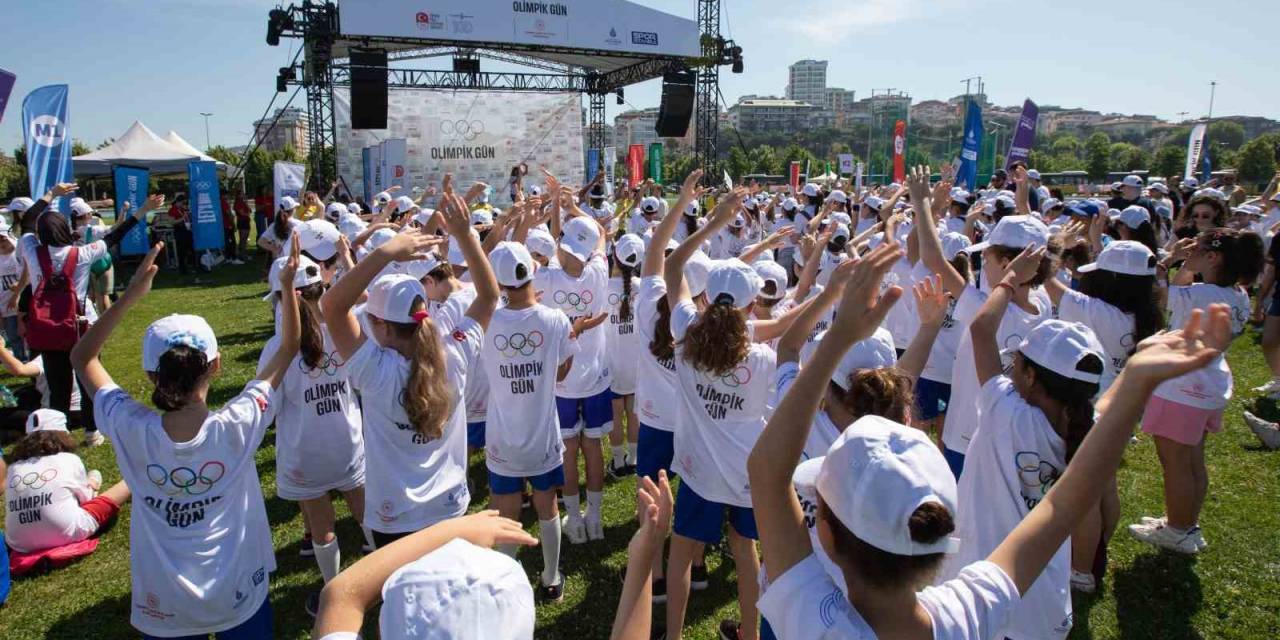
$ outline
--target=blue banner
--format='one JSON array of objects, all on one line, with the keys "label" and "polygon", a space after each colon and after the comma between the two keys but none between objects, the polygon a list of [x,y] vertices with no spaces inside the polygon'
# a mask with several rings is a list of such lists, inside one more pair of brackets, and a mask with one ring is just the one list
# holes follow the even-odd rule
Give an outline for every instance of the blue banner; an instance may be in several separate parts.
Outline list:
[{"label": "blue banner", "polygon": [[13,73],[0,69],[0,121],[3,121],[3,116],[10,96],[13,88],[16,81],[16,77]]},{"label": "blue banner", "polygon": [[374,193],[372,189],[373,185],[373,169],[372,165],[371,148],[367,147],[362,149],[362,158],[363,178],[362,182],[363,190],[363,202],[372,204]]},{"label": "blue banner", "polygon": [[587,150],[586,175],[583,183],[590,182],[601,169],[601,150],[592,148]]},{"label": "blue banner", "polygon": [[[113,174],[116,221],[122,220],[125,215],[131,215],[142,207],[148,195],[149,183],[149,169],[130,166],[114,166]],[[122,240],[119,248],[121,255],[142,255],[148,253],[150,245],[146,220],[142,219]],[[130,206],[128,213],[124,212],[123,204],[127,202]]]},{"label": "blue banner", "polygon": [[1208,183],[1212,178],[1212,165],[1209,153],[1206,151],[1202,157],[1202,172],[1201,183],[1202,185]]},{"label": "blue banner", "polygon": [[[33,198],[41,198],[54,184],[72,181],[72,140],[69,132],[68,85],[49,85],[36,89],[27,95],[23,103],[23,126],[26,149],[30,191]],[[70,217],[69,198],[64,196],[58,200],[59,210]]]},{"label": "blue banner", "polygon": [[194,242],[194,250],[223,249],[225,238],[224,234],[216,162],[210,161],[194,161],[189,164],[190,210],[190,221]]},{"label": "blue banner", "polygon": [[960,165],[956,178],[956,185],[969,190],[977,189],[978,160],[984,132],[981,109],[978,104],[970,100],[967,105],[967,109],[963,142],[960,154]]}]

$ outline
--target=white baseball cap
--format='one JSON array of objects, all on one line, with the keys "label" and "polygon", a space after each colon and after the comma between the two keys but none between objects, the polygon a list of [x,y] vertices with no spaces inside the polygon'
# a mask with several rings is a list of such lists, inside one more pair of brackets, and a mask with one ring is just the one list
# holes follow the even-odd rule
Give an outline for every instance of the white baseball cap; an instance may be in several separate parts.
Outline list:
[{"label": "white baseball cap", "polygon": [[848,201],[848,197],[843,190],[833,190],[827,198],[828,201],[832,201],[841,204],[846,204]]},{"label": "white baseball cap", "polygon": [[1187,177],[1181,180],[1181,186],[1189,189],[1194,189],[1199,187],[1199,181],[1194,177]]},{"label": "white baseball cap", "polygon": [[1196,191],[1193,195],[1193,197],[1207,196],[1212,197],[1225,203],[1227,200],[1225,193],[1218,189],[1214,188],[1204,188]]},{"label": "white baseball cap", "polygon": [[761,280],[754,269],[737,259],[721,260],[711,269],[708,275],[706,288],[708,300],[715,304],[727,303],[738,309],[742,309],[753,303],[761,288]]},{"label": "white baseball cap", "polygon": [[338,202],[334,202],[326,206],[324,217],[324,219],[332,223],[336,223],[344,214],[350,212],[348,207]]},{"label": "white baseball cap", "polygon": [[459,537],[393,572],[382,587],[382,608],[379,618],[380,636],[387,640],[477,638],[501,638],[513,640],[533,640],[535,624],[534,596],[529,581],[519,563],[505,554],[477,546]]},{"label": "white baseball cap", "polygon": [[575,257],[585,262],[597,248],[600,237],[599,227],[591,220],[579,217],[574,217],[563,226],[560,247]]},{"label": "white baseball cap", "polygon": [[658,213],[661,209],[661,202],[657,197],[649,196],[642,199],[639,206],[641,211],[647,214],[651,214]]},{"label": "white baseball cap", "polygon": [[700,206],[696,200],[689,202],[684,211],[683,215],[692,217],[696,217],[700,211]]},{"label": "white baseball cap", "polygon": [[25,426],[25,433],[30,434],[39,431],[60,431],[64,432],[68,431],[67,424],[67,418],[65,414],[57,410],[41,408],[30,413],[27,418]]},{"label": "white baseball cap", "polygon": [[1280,202],[1280,190],[1277,191],[1277,192],[1272,195],[1269,199],[1270,201],[1275,202]]},{"label": "white baseball cap", "polygon": [[628,267],[634,268],[640,265],[644,255],[645,245],[643,238],[636,234],[626,234],[618,239],[614,246],[614,257],[620,263]]},{"label": "white baseball cap", "polygon": [[[752,265],[761,281],[761,290],[759,295],[769,300],[777,300],[785,297],[787,292],[788,278],[786,270],[782,265],[771,260],[759,260]],[[773,293],[766,292],[766,288],[769,284],[773,284]]]},{"label": "white baseball cap", "polygon": [[542,193],[542,188],[537,185],[531,185],[528,189],[529,195],[534,196],[540,196]]},{"label": "white baseball cap", "polygon": [[1041,211],[1046,213],[1052,209],[1064,206],[1062,202],[1055,198],[1047,198],[1041,201],[1040,206]]},{"label": "white baseball cap", "polygon": [[540,227],[535,227],[529,230],[526,240],[526,244],[531,252],[550,258],[555,256],[556,250],[556,244],[550,233],[546,230]]},{"label": "white baseball cap", "polygon": [[[896,366],[897,356],[892,333],[883,327],[878,327],[872,335],[855,343],[843,356],[832,375],[831,381],[844,390],[849,391],[849,379],[857,370],[888,368]],[[825,335],[824,331],[815,336],[813,340],[806,342],[801,352],[801,364],[809,362]]]},{"label": "white baseball cap", "polygon": [[1155,204],[1155,209],[1158,215],[1163,217],[1168,218],[1172,217],[1172,207],[1168,205],[1163,203]]},{"label": "white baseball cap", "polygon": [[74,215],[79,216],[92,214],[94,210],[83,198],[77,197],[71,200],[70,207]]},{"label": "white baseball cap", "polygon": [[299,206],[297,200],[290,196],[284,196],[280,199],[279,208],[281,210],[286,210],[291,211]]},{"label": "white baseball cap", "polygon": [[956,232],[947,232],[941,235],[940,240],[941,245],[944,256],[948,261],[952,260],[961,252],[966,250],[971,244],[970,239],[962,233]]},{"label": "white baseball cap", "polygon": [[386,228],[382,228],[370,234],[365,243],[367,250],[371,252],[395,238],[397,234],[395,230]]},{"label": "white baseball cap", "polygon": [[1080,266],[1078,270],[1082,272],[1088,272],[1102,270],[1129,275],[1144,276],[1156,274],[1155,261],[1155,255],[1142,243],[1135,241],[1113,241],[1102,250],[1093,263]]},{"label": "white baseball cap", "polygon": [[1131,174],[1124,177],[1120,184],[1123,186],[1140,188],[1145,185],[1143,178],[1137,175]]},{"label": "white baseball cap", "polygon": [[1092,383],[1100,382],[1101,374],[1082,371],[1077,367],[1085,356],[1093,355],[1102,361],[1104,351],[1092,330],[1080,323],[1051,319],[1042,322],[1031,330],[1016,349],[1025,357],[1037,364],[1065,377]]},{"label": "white baseball cap", "polygon": [[852,218],[846,213],[842,211],[836,211],[829,214],[829,219],[840,224],[848,225],[852,225]]},{"label": "white baseball cap", "polygon": [[430,222],[435,213],[435,209],[426,209],[420,208],[410,219],[410,223],[411,223],[419,227],[426,227]]},{"label": "white baseball cap", "polygon": [[1041,181],[1041,175],[1039,171],[1035,169],[1031,169],[1026,172],[1027,177],[1032,180]]},{"label": "white baseball cap", "polygon": [[436,252],[432,252],[425,258],[417,259],[401,262],[393,262],[388,265],[390,269],[389,273],[402,273],[419,280],[438,268],[445,263]]},{"label": "white baseball cap", "polygon": [[535,271],[534,260],[524,245],[515,242],[503,241],[498,244],[489,255],[489,260],[494,271],[498,282],[502,287],[517,288],[523,286],[533,279]]},{"label": "white baseball cap", "polygon": [[309,220],[298,227],[298,236],[301,250],[306,252],[317,261],[326,261],[334,257],[337,252],[337,243],[342,234],[334,224],[326,220]]},{"label": "white baseball cap", "polygon": [[[462,250],[460,241],[456,238],[450,238],[447,255],[448,262],[453,265],[467,266],[466,256]],[[469,234],[479,242],[479,234],[475,229],[469,228]]]},{"label": "white baseball cap", "polygon": [[406,213],[413,209],[418,208],[417,204],[408,196],[401,196],[395,199],[396,211],[399,213]]},{"label": "white baseball cap", "polygon": [[746,219],[740,212],[730,221],[729,226],[730,228],[739,229],[743,228],[746,224]]},{"label": "white baseball cap", "polygon": [[699,249],[689,259],[684,268],[684,276],[690,291],[691,296],[696,297],[707,290],[709,274],[715,263]]},{"label": "white baseball cap", "polygon": [[[322,276],[319,266],[312,260],[304,255],[300,255],[298,265],[293,282],[294,290],[322,282]],[[268,278],[271,289],[263,299],[268,300],[274,294],[281,290],[280,279],[280,274],[289,259],[286,255],[274,260],[271,265]]]},{"label": "white baseball cap", "polygon": [[28,197],[17,197],[12,199],[8,205],[4,208],[0,209],[0,213],[24,212],[32,206],[34,205],[34,201]]},{"label": "white baseball cap", "polygon": [[478,209],[470,213],[470,224],[475,225],[489,225],[493,224],[493,215],[489,210],[483,209]]},{"label": "white baseball cap", "polygon": [[359,215],[363,212],[361,205],[355,202],[350,202],[352,203],[347,204],[347,210],[350,214],[355,215]]},{"label": "white baseball cap", "polygon": [[798,206],[798,202],[794,198],[788,197],[782,201],[781,206],[783,210],[790,211],[794,211]]},{"label": "white baseball cap", "polygon": [[982,251],[989,246],[996,245],[1020,250],[1029,247],[1039,248],[1046,244],[1049,236],[1047,226],[1041,221],[1026,215],[1010,215],[1001,219],[987,236],[983,242],[968,246],[967,251],[971,253]]},{"label": "white baseball cap", "polygon": [[367,228],[368,224],[355,215],[345,215],[338,221],[337,226],[340,232],[349,240],[353,240]]},{"label": "white baseball cap", "polygon": [[143,338],[142,362],[144,371],[156,373],[162,355],[173,348],[183,346],[198,350],[205,354],[207,362],[211,362],[219,357],[216,337],[212,329],[204,318],[195,315],[173,314],[155,321],[147,328]]},{"label": "white baseball cap", "polygon": [[841,238],[847,241],[851,236],[851,232],[849,227],[847,224],[837,223],[831,237],[831,242]]},{"label": "white baseball cap", "polygon": [[411,324],[417,321],[413,317],[413,302],[419,298],[425,302],[427,298],[425,290],[419,280],[406,274],[392,273],[378,277],[372,282],[368,290],[368,299],[365,309],[367,313],[388,322]]},{"label": "white baseball cap", "polygon": [[1167,185],[1159,181],[1154,181],[1149,186],[1149,190],[1154,191],[1167,195],[1169,192]]},{"label": "white baseball cap", "polygon": [[380,192],[374,196],[374,202],[379,205],[386,205],[393,199],[389,192],[384,191]]},{"label": "white baseball cap", "polygon": [[803,186],[801,193],[808,197],[815,197],[820,193],[819,188],[816,184],[812,183],[808,183]]},{"label": "white baseball cap", "polygon": [[1122,210],[1116,218],[1120,222],[1131,229],[1137,229],[1143,224],[1151,224],[1150,213],[1143,207],[1135,205],[1131,205]]},{"label": "white baseball cap", "polygon": [[880,416],[867,415],[854,422],[832,444],[818,474],[816,485],[822,500],[841,523],[860,539],[880,550],[899,555],[923,555],[955,552],[960,544],[958,538],[946,537],[931,543],[919,543],[912,540],[909,524],[913,512],[924,503],[938,502],[955,517],[957,512],[956,481],[939,449],[924,431],[905,426]]},{"label": "white baseball cap", "polygon": [[869,195],[864,200],[862,204],[874,210],[879,211],[885,202],[877,196]]}]

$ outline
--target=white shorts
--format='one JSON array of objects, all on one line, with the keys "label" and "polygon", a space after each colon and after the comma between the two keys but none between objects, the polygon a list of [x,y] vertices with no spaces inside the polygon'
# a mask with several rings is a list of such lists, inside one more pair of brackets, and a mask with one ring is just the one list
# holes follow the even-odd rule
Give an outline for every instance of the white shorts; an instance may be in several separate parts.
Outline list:
[{"label": "white shorts", "polygon": [[277,473],[276,480],[277,494],[280,498],[292,501],[299,501],[319,499],[326,496],[329,491],[336,490],[345,493],[361,487],[365,484],[365,470],[364,465],[360,465],[357,471],[346,476],[337,478],[325,483],[308,483],[304,486],[290,480],[285,474]]}]

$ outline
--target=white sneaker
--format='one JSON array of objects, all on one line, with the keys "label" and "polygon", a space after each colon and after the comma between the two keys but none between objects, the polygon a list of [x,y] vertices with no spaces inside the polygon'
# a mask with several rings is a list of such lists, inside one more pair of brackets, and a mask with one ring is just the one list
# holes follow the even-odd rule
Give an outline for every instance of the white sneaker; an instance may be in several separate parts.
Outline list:
[{"label": "white sneaker", "polygon": [[562,519],[562,529],[564,534],[572,544],[583,544],[588,540],[587,527],[586,523],[580,514],[575,518],[567,514]]},{"label": "white sneaker", "polygon": [[1086,594],[1093,594],[1096,590],[1096,582],[1092,574],[1079,572],[1073,569],[1070,578],[1070,586],[1073,591]]},{"label": "white sneaker", "polygon": [[1280,378],[1273,378],[1263,385],[1252,389],[1252,392],[1259,394],[1269,395],[1275,393],[1280,393]]},{"label": "white sneaker", "polygon": [[87,432],[84,439],[84,446],[89,447],[96,447],[105,443],[105,437],[98,431],[93,431],[91,432]]},{"label": "white sneaker", "polygon": [[605,538],[603,527],[602,519],[598,517],[593,518],[589,516],[585,519],[586,530],[588,538],[593,541],[602,540]]},{"label": "white sneaker", "polygon": [[1137,540],[1171,551],[1187,555],[1197,554],[1202,548],[1203,540],[1198,527],[1194,527],[1186,531],[1179,531],[1167,525],[1149,528],[1132,525],[1128,528],[1130,535]]},{"label": "white sneaker", "polygon": [[96,469],[93,469],[87,472],[87,478],[89,481],[91,487],[96,491],[101,489],[103,479],[100,471]]},{"label": "white sneaker", "polygon": [[1280,448],[1280,425],[1262,419],[1248,411],[1244,411],[1243,416],[1246,423],[1250,429],[1265,447],[1270,450],[1275,450]]}]

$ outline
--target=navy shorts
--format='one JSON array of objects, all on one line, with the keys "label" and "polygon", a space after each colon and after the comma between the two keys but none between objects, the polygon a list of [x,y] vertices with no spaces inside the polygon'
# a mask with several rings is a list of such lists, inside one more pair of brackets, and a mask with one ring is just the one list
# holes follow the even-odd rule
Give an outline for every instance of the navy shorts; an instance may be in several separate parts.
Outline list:
[{"label": "navy shorts", "polygon": [[671,466],[674,456],[674,433],[646,425],[641,421],[638,433],[636,471],[638,477],[647,477],[657,483],[659,470],[666,470],[669,477],[672,477]]},{"label": "navy shorts", "polygon": [[944,446],[942,452],[947,463],[956,480],[958,481],[962,473],[965,461],[965,454],[954,451]]},{"label": "navy shorts", "polygon": [[707,544],[716,544],[722,540],[722,526],[727,508],[730,525],[739,535],[754,540],[759,539],[753,509],[708,501],[697,494],[683,481],[678,489],[674,510],[674,530],[676,534]]},{"label": "navy shorts", "polygon": [[583,433],[589,438],[598,439],[607,435],[612,429],[613,413],[612,415],[611,392],[607,389],[597,394],[583,398],[568,398],[556,397],[556,405],[562,439],[568,439]]},{"label": "navy shorts", "polygon": [[502,475],[490,470],[488,470],[490,493],[496,495],[506,495],[522,493],[525,479],[529,482],[533,489],[539,491],[548,491],[563,486],[565,481],[564,476],[563,465],[559,465],[551,471],[531,477],[514,477]]},{"label": "navy shorts", "polygon": [[922,421],[930,420],[945,413],[951,396],[951,385],[931,380],[922,377],[917,379],[915,387],[915,396],[917,412],[916,417]]},{"label": "navy shorts", "polygon": [[[269,599],[267,599],[249,619],[237,626],[226,630],[213,633],[216,640],[269,640],[273,637],[273,616]],[[162,639],[158,637],[143,634],[144,640],[206,640],[209,634],[202,634]]]},{"label": "navy shorts", "polygon": [[486,422],[483,421],[479,422],[467,422],[467,447],[475,449],[481,449],[485,447],[485,436]]},{"label": "navy shorts", "polygon": [[1271,316],[1280,316],[1280,285],[1277,285],[1277,291],[1271,297],[1271,299],[1267,307],[1266,315]]}]

